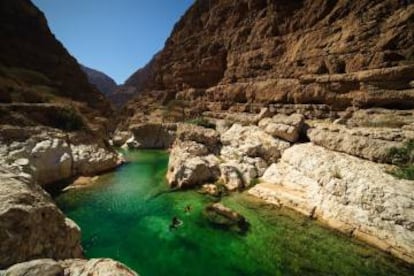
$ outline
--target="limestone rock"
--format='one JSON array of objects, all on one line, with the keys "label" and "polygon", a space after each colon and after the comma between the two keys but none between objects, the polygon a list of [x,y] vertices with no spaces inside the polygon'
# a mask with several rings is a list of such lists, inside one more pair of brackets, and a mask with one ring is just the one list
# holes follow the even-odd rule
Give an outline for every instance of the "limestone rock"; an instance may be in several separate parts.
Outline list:
[{"label": "limestone rock", "polygon": [[205,184],[201,186],[201,188],[200,193],[207,194],[212,196],[216,196],[220,195],[220,191],[217,186],[218,185],[212,184]]},{"label": "limestone rock", "polygon": [[400,180],[385,172],[390,166],[375,163],[345,154],[331,151],[321,147],[308,143],[293,146],[285,151],[279,163],[274,164],[267,169],[262,179],[265,183],[259,184],[249,190],[249,193],[279,206],[286,206],[309,216],[315,217],[332,227],[363,240],[409,262],[414,262],[414,214],[412,206],[414,206],[414,181]]},{"label": "limestone rock", "polygon": [[25,183],[16,176],[1,168],[0,169],[0,238],[1,242],[0,253],[0,268],[4,268],[16,263],[26,261],[38,257],[61,259],[77,257],[82,257],[82,252],[80,241],[80,229],[74,222],[65,217],[61,211],[57,208],[48,194],[42,190],[39,186]]},{"label": "limestone rock", "polygon": [[118,262],[111,259],[92,259],[88,260],[80,259],[67,259],[58,263],[65,269],[65,275],[82,275],[111,276],[137,276],[139,275],[124,265]]},{"label": "limestone rock", "polygon": [[187,188],[203,184],[210,181],[214,182],[219,177],[218,158],[214,155],[209,153],[205,146],[192,141],[177,141],[174,145],[171,151],[168,167],[167,178],[169,185],[173,187]]},{"label": "limestone rock", "polygon": [[126,143],[127,141],[132,135],[130,132],[126,131],[116,131],[112,139],[113,145],[119,147],[120,147]]},{"label": "limestone rock", "polygon": [[293,143],[298,140],[301,132],[304,125],[304,116],[300,114],[294,114],[287,116],[282,114],[278,114],[270,118],[265,118],[259,122],[259,127],[263,128],[265,132],[275,137],[280,138]]},{"label": "limestone rock", "polygon": [[220,146],[219,133],[213,129],[205,128],[200,126],[189,124],[179,124],[177,130],[177,139],[184,141],[193,141],[204,145],[208,148],[210,152],[215,152]]},{"label": "limestone rock", "polygon": [[73,159],[73,175],[92,175],[107,171],[116,167],[121,164],[122,160],[120,156],[116,152],[107,150],[95,144],[85,145],[84,143],[79,145],[71,145],[71,152]]},{"label": "limestone rock", "polygon": [[229,165],[224,163],[219,165],[221,175],[220,178],[223,182],[226,189],[230,191],[234,191],[242,188],[245,186],[244,183],[243,175],[242,174],[237,167]]},{"label": "limestone rock", "polygon": [[64,269],[55,261],[51,259],[37,259],[39,260],[34,260],[26,262],[16,264],[10,267],[0,275],[9,276],[36,276],[40,275],[45,276],[51,276],[64,275]]},{"label": "limestone rock", "polygon": [[53,130],[49,128],[35,127],[34,129],[17,127],[0,133],[0,165],[12,171],[17,174],[23,174],[30,175],[32,180],[41,185],[46,185],[75,176],[96,174],[117,167],[122,161],[121,157],[114,151],[103,144],[100,140],[93,136],[86,135],[82,133],[77,133],[70,135],[57,130]]},{"label": "limestone rock", "polygon": [[57,262],[57,261],[50,259],[38,259],[14,265],[10,267],[1,274],[0,270],[0,275],[9,276],[36,276],[40,275],[45,276],[55,276],[59,275],[72,276],[86,275],[105,276],[137,276],[136,273],[120,263],[109,259],[92,259],[88,260],[78,259],[69,259]]},{"label": "limestone rock", "polygon": [[[144,70],[139,70],[128,79],[126,83],[135,87],[140,94],[160,91],[169,97],[183,101],[192,106],[204,106],[206,111],[220,111],[253,112],[246,109],[255,104],[326,104],[339,110],[352,106],[365,107],[414,108],[414,90],[412,86],[414,67],[412,56],[413,19],[414,5],[403,5],[401,1],[391,0],[375,1],[363,0],[350,3],[346,1],[281,1],[200,1],[195,2],[176,25],[163,50],[157,54]],[[142,113],[142,97],[131,101],[128,106],[133,118]],[[330,117],[328,112],[308,112],[309,116]]]},{"label": "limestone rock", "polygon": [[130,130],[133,134],[133,139],[129,140],[128,146],[132,148],[151,149],[166,149],[171,146],[175,139],[176,124],[158,124],[144,123],[142,124],[134,125],[130,127]]},{"label": "limestone rock", "polygon": [[340,125],[324,124],[317,124],[308,130],[308,136],[313,143],[335,151],[342,152],[376,162],[391,163],[391,158],[388,153],[391,147],[402,147],[404,141],[414,138],[414,132],[399,129],[379,128],[354,128],[350,129]]},{"label": "limestone rock", "polygon": [[216,203],[208,205],[205,209],[204,213],[207,218],[211,223],[240,233],[244,233],[248,230],[249,224],[243,216],[229,208],[220,203]]},{"label": "limestone rock", "polygon": [[289,143],[272,137],[272,136],[265,132],[260,128],[256,126],[246,126],[244,127],[238,124],[234,124],[228,131],[221,135],[221,140],[223,145],[236,149],[235,153],[235,157],[242,156],[246,156],[254,158],[259,156],[269,163],[276,162],[280,157],[282,152],[291,146]]}]

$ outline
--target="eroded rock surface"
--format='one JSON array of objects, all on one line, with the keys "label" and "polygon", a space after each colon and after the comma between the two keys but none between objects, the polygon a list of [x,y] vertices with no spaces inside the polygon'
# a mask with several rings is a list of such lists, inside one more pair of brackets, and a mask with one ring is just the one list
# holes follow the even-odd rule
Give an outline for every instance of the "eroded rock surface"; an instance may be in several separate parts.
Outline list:
[{"label": "eroded rock surface", "polygon": [[264,174],[262,179],[265,183],[256,185],[249,193],[279,206],[285,206],[296,210],[306,215],[311,216],[323,221],[331,227],[356,237],[393,254],[409,262],[414,262],[414,200],[414,181],[400,180],[387,173],[388,165],[382,165],[341,153],[331,151],[318,146],[309,143],[296,145],[285,151],[279,163],[271,165]]},{"label": "eroded rock surface", "polygon": [[25,261],[41,257],[59,259],[82,257],[82,249],[80,243],[80,229],[74,222],[64,216],[64,214],[59,210],[50,197],[43,189],[36,185],[28,183],[20,177],[0,167],[0,238],[1,242],[0,251],[0,268],[4,268],[16,263]]},{"label": "eroded rock surface", "polygon": [[9,276],[36,276],[40,275],[45,276],[55,276],[59,275],[70,276],[91,275],[98,276],[137,276],[137,274],[125,266],[118,262],[108,259],[92,259],[88,260],[78,259],[69,259],[58,262],[52,259],[40,259],[17,264],[10,267],[4,271],[0,271],[0,275]]},{"label": "eroded rock surface", "polygon": [[174,145],[171,151],[168,167],[167,178],[168,182],[171,187],[187,188],[196,186],[197,185],[201,185],[211,181],[216,181],[219,175],[219,159],[213,154],[209,153],[207,147],[194,141],[183,141],[177,140]]},{"label": "eroded rock surface", "polygon": [[218,226],[235,231],[239,233],[244,233],[249,229],[249,225],[245,218],[240,214],[227,207],[220,203],[215,203],[207,206],[204,211],[204,214],[211,223]]},{"label": "eroded rock surface", "polygon": [[388,163],[392,163],[391,157],[389,154],[389,150],[394,147],[402,147],[404,142],[414,138],[414,132],[406,130],[386,128],[348,128],[340,125],[324,124],[317,124],[308,130],[308,137],[313,143],[335,151],[342,152],[376,162]]},{"label": "eroded rock surface", "polygon": [[304,125],[304,116],[300,114],[294,114],[287,116],[282,114],[278,114],[270,118],[266,118],[262,119],[259,123],[259,127],[264,128],[265,132],[273,136],[273,137],[280,138],[293,143],[298,141],[301,132]]},{"label": "eroded rock surface", "polygon": [[117,167],[122,161],[119,155],[113,150],[109,148],[101,141],[95,137],[86,135],[81,133],[72,133],[68,134],[55,129],[40,127],[29,127],[25,128],[9,126],[2,126],[0,133],[0,164],[18,174],[25,175],[33,181],[41,185],[45,185],[74,176],[81,175],[93,175]]},{"label": "eroded rock surface", "polygon": [[146,123],[130,126],[130,131],[133,135],[126,143],[129,148],[142,149],[162,149],[169,148],[175,140],[175,133],[177,128],[176,124],[164,124]]}]

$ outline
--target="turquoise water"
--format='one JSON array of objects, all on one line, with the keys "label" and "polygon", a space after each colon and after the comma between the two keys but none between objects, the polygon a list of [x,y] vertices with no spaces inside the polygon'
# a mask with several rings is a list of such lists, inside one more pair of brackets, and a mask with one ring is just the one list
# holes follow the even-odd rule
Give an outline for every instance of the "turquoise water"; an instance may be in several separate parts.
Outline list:
[{"label": "turquoise water", "polygon": [[[310,220],[292,213],[283,212],[243,194],[237,194],[223,199],[224,204],[233,208],[245,216],[252,226],[246,235],[241,235],[211,226],[202,215],[202,210],[212,199],[193,191],[168,192],[165,177],[168,156],[166,152],[156,151],[124,152],[130,162],[115,171],[101,176],[96,184],[82,189],[70,190],[56,197],[57,203],[67,215],[79,224],[82,230],[82,243],[87,257],[109,257],[121,261],[144,276],[157,275],[410,275],[413,269],[381,252],[322,227]],[[170,232],[168,227],[173,216],[178,216],[184,223],[178,230]],[[190,203],[193,211],[186,215],[183,209]]]}]

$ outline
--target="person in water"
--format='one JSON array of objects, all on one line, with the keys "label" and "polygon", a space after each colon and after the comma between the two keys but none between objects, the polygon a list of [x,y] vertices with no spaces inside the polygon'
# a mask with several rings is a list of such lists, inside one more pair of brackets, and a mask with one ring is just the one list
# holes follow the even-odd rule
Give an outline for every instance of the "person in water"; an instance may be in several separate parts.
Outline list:
[{"label": "person in water", "polygon": [[170,231],[178,228],[182,223],[178,218],[177,216],[174,216],[171,221],[170,226],[169,224],[169,229]]},{"label": "person in water", "polygon": [[184,209],[185,213],[190,213],[192,209],[191,205],[187,205]]}]

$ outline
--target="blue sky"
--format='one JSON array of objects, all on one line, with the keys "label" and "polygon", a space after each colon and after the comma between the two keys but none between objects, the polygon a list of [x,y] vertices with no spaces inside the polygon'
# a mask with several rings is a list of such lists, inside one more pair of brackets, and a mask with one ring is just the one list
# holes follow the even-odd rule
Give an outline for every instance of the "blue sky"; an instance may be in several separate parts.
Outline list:
[{"label": "blue sky", "polygon": [[54,34],[64,45],[69,52],[81,63],[87,66],[101,71],[109,75],[118,83],[122,83],[135,71],[146,64],[158,50],[162,49],[165,42],[171,32],[174,25],[195,0],[33,0],[34,4],[44,12],[48,20],[49,26]]}]

